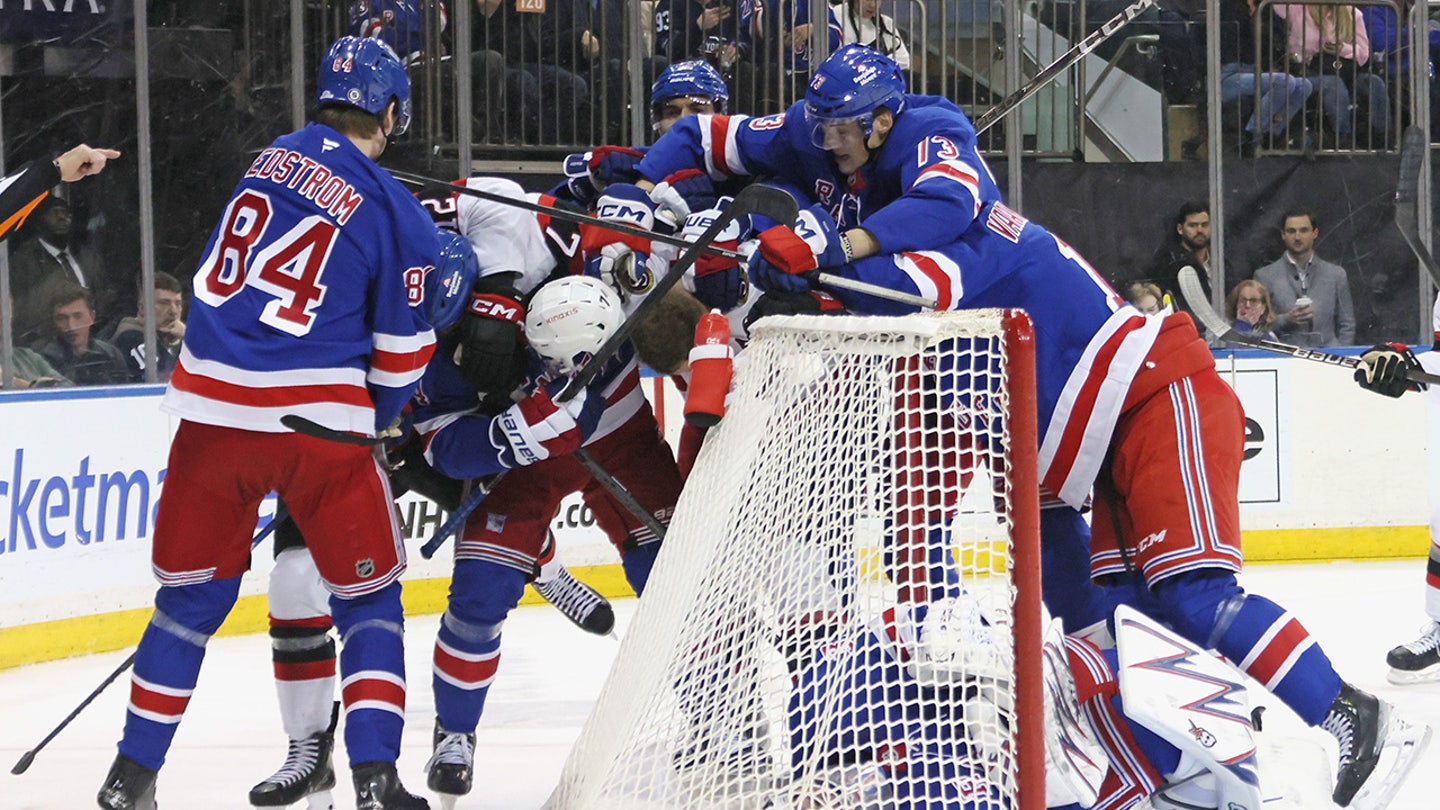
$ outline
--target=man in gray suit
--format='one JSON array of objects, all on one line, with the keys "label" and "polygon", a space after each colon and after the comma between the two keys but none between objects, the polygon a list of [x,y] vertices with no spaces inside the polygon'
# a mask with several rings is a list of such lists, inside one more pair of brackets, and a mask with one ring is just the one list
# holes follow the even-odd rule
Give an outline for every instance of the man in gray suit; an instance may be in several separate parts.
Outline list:
[{"label": "man in gray suit", "polygon": [[1257,270],[1253,276],[1269,289],[1276,314],[1274,330],[1281,341],[1304,346],[1332,346],[1353,344],[1356,324],[1348,277],[1344,268],[1318,258],[1314,252],[1314,243],[1320,231],[1313,213],[1301,211],[1286,213],[1280,234],[1287,250],[1278,260]]}]

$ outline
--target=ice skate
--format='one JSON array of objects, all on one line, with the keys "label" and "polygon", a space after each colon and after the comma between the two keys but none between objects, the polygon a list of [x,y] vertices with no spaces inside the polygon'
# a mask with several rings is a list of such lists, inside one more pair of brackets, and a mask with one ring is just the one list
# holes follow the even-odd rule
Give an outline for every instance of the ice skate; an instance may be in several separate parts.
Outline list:
[{"label": "ice skate", "polygon": [[427,785],[429,789],[440,795],[441,805],[446,810],[453,808],[458,797],[470,793],[473,783],[473,767],[475,734],[446,732],[437,721],[434,731],[432,756],[424,768],[428,772]]},{"label": "ice skate", "polygon": [[355,789],[357,810],[429,810],[429,804],[425,799],[408,793],[401,782],[394,762],[368,762],[355,765],[352,773]]},{"label": "ice skate", "polygon": [[574,578],[565,567],[559,566],[557,574],[543,582],[537,579],[533,584],[536,591],[576,625],[587,632],[603,636],[611,633],[615,623],[614,612],[608,600],[591,587]]},{"label": "ice skate", "polygon": [[255,807],[286,807],[308,799],[306,810],[330,810],[334,807],[331,791],[336,783],[331,755],[334,741],[334,721],[329,729],[302,740],[290,740],[286,760],[277,772],[252,788],[249,794],[250,804]]},{"label": "ice skate", "polygon": [[1400,685],[1440,681],[1440,622],[1431,621],[1418,639],[1396,647],[1387,654],[1386,661],[1390,669],[1386,677],[1390,683]]},{"label": "ice skate", "polygon": [[1343,684],[1321,727],[1336,737],[1339,747],[1336,785],[1332,797],[1335,804],[1360,810],[1379,810],[1387,804],[1413,767],[1429,741],[1429,726],[1413,724],[1395,716],[1389,704],[1348,684]]},{"label": "ice skate", "polygon": [[127,757],[118,754],[97,797],[98,806],[107,810],[156,810],[155,789],[157,771],[140,765]]}]

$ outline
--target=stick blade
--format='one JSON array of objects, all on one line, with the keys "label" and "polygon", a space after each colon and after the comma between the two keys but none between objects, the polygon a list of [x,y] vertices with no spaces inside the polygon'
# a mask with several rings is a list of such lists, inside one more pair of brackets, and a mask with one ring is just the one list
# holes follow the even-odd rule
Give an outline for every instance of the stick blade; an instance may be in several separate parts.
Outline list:
[{"label": "stick blade", "polygon": [[798,204],[793,196],[781,189],[761,184],[751,184],[740,191],[731,203],[732,206],[741,206],[737,210],[745,214],[753,214],[768,218],[776,222],[789,225],[794,223],[798,215]]},{"label": "stick blade", "polygon": [[1400,166],[1395,199],[1397,206],[1414,205],[1418,199],[1418,184],[1423,165],[1424,152],[1428,147],[1423,129],[1412,125],[1403,132],[1400,158]]},{"label": "stick blade", "polygon": [[26,772],[32,763],[35,757],[35,752],[32,750],[25,753],[17,762],[10,771],[12,775],[20,775]]},{"label": "stick blade", "polygon": [[1178,280],[1181,294],[1190,310],[1199,319],[1206,329],[1218,336],[1222,336],[1231,331],[1230,325],[1215,311],[1206,297],[1196,269],[1188,265],[1178,271]]}]

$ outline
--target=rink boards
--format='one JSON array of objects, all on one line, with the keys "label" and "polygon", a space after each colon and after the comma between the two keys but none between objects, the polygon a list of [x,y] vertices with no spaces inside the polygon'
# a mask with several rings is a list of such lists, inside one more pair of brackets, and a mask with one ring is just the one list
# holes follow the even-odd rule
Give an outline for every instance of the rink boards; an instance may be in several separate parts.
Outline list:
[{"label": "rink boards", "polygon": [[[159,385],[118,388],[8,392],[0,396],[5,431],[0,442],[0,667],[131,646],[142,631],[156,585],[149,570],[149,542],[173,421],[158,410]],[[1425,556],[1427,547],[1428,482],[1427,435],[1440,435],[1420,395],[1390,400],[1359,390],[1345,371],[1329,366],[1249,352],[1217,354],[1217,364],[1240,396],[1247,414],[1247,441],[1241,488],[1245,552],[1252,562]],[[629,595],[614,553],[577,496],[563,502],[552,524],[562,557],[577,575],[613,596]],[[445,517],[432,503],[407,495],[399,505],[411,558],[405,581],[406,608],[416,614],[443,610],[449,564],[448,548],[427,562],[416,551]],[[264,575],[245,577],[241,602],[221,633],[247,633],[265,630]],[[673,446],[680,427],[680,401],[670,382],[650,377],[643,385]],[[271,567],[268,541],[255,551],[253,571],[262,575]],[[261,526],[274,508],[270,500],[262,510]]]}]

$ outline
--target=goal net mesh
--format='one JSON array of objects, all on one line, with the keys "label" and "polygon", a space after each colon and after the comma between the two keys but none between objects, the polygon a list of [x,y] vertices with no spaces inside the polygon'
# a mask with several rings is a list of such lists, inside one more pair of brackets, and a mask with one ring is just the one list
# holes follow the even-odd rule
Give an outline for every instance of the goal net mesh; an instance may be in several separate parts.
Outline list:
[{"label": "goal net mesh", "polygon": [[[1020,799],[1039,775],[1020,755],[1039,746],[1038,713],[1030,711],[1028,661],[1039,659],[1033,365],[1016,381],[1013,357],[1018,342],[1030,342],[1025,316],[994,309],[881,318],[794,316],[757,323],[747,350],[738,359],[727,414],[710,432],[677,508],[640,606],[622,641],[615,664],[547,808],[809,809],[1044,807]],[[1031,722],[1038,723],[1032,749],[1022,742]]]}]

